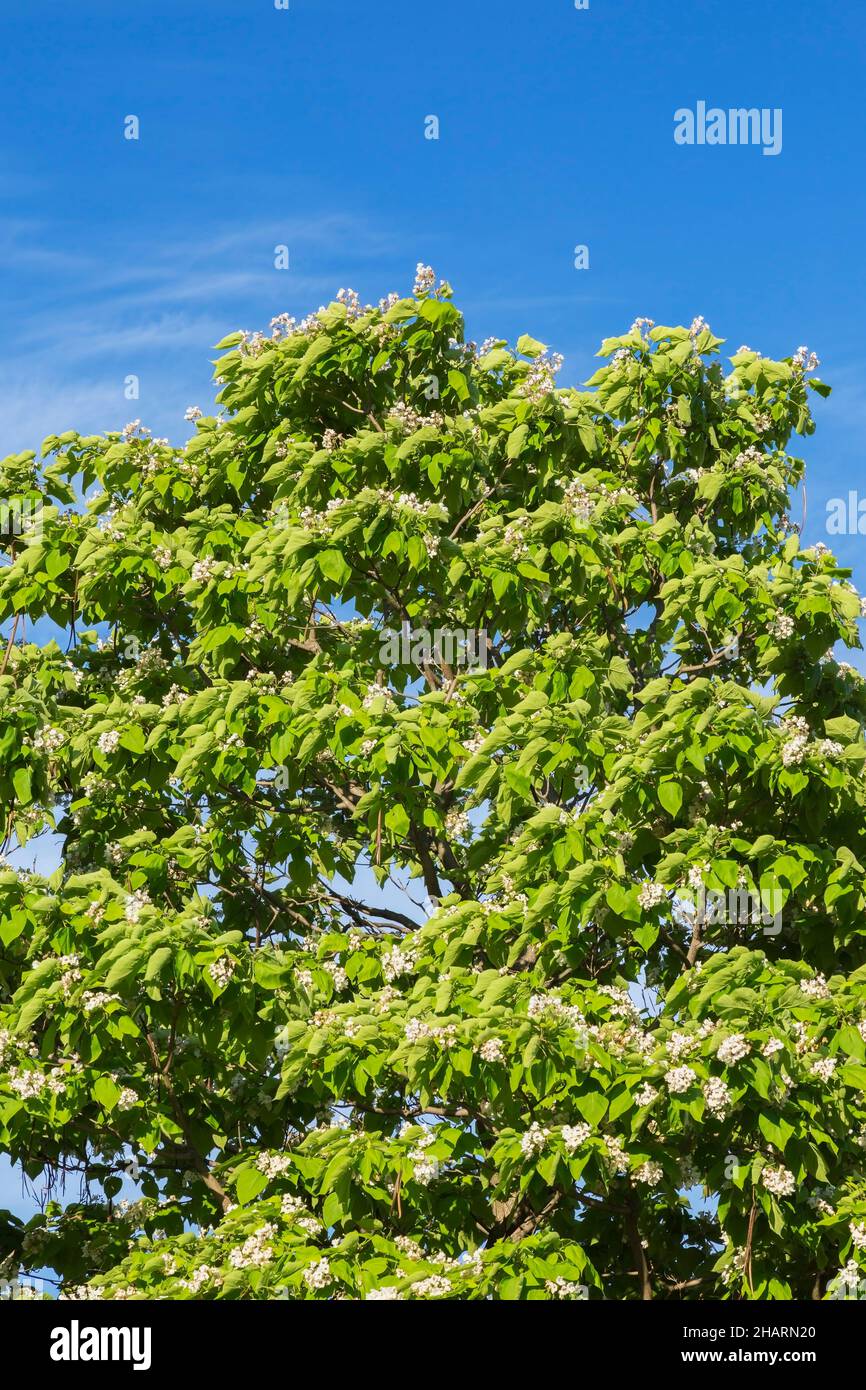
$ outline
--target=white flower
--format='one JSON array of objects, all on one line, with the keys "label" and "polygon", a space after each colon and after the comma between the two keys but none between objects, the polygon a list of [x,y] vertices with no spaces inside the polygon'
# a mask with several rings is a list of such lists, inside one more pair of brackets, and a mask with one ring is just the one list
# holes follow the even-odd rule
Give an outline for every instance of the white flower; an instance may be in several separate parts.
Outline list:
[{"label": "white flower", "polygon": [[833,1057],[823,1057],[815,1060],[812,1064],[810,1069],[812,1074],[825,1083],[829,1081],[833,1075],[837,1064],[837,1059]]},{"label": "white flower", "polygon": [[281,1214],[311,1236],[319,1233],[321,1229],[321,1224],[318,1219],[308,1212],[301,1199],[287,1193],[281,1199]]},{"label": "white flower", "polygon": [[566,1125],[562,1127],[561,1135],[565,1148],[569,1154],[573,1154],[589,1137],[591,1133],[591,1126],[583,1121],[574,1126]]},{"label": "white flower", "polygon": [[247,1269],[260,1268],[264,1265],[270,1265],[275,1253],[267,1241],[278,1232],[273,1222],[266,1222],[259,1229],[228,1253],[228,1263],[236,1269]]},{"label": "white flower", "polygon": [[855,1260],[849,1260],[844,1268],[840,1272],[833,1284],[837,1288],[841,1286],[854,1291],[858,1290],[862,1280],[862,1275],[859,1266]]},{"label": "white flower", "polygon": [[838,758],[843,752],[843,746],[837,741],[830,739],[820,739],[817,744],[817,751],[819,755],[831,759]]},{"label": "white flower", "polygon": [[645,1161],[632,1175],[634,1181],[646,1184],[652,1187],[657,1187],[662,1180],[664,1175],[663,1167],[658,1163],[651,1161]]},{"label": "white flower", "polygon": [[642,909],[647,910],[661,903],[666,897],[667,890],[663,885],[653,882],[647,882],[642,885],[638,895],[638,903]]},{"label": "white flower", "polygon": [[734,1064],[749,1054],[752,1048],[741,1033],[729,1035],[719,1046],[716,1054],[719,1060],[725,1064]]},{"label": "white flower", "polygon": [[191,579],[196,582],[206,583],[212,579],[216,571],[216,566],[218,562],[211,557],[206,557],[201,560],[195,562],[192,567],[191,574]]},{"label": "white flower", "polygon": [[211,1281],[222,1283],[222,1272],[216,1267],[203,1264],[194,1269],[191,1276],[187,1281],[183,1279],[178,1282],[192,1293],[198,1293],[203,1286]]},{"label": "white flower", "polygon": [[142,908],[150,903],[150,897],[146,890],[138,889],[126,896],[124,911],[125,920],[132,924],[138,922]]},{"label": "white flower", "polygon": [[392,709],[395,703],[391,690],[386,686],[382,686],[374,682],[368,686],[367,692],[362,701],[362,707],[365,711],[370,710],[375,702],[380,699],[384,701],[384,705],[385,709]]},{"label": "white flower", "polygon": [[292,1158],[290,1154],[262,1153],[257,1156],[256,1165],[260,1172],[272,1179],[285,1173],[292,1165]]},{"label": "white flower", "polygon": [[806,346],[799,346],[793,357],[793,366],[806,372],[813,371],[820,365],[820,360],[814,352],[810,352]]},{"label": "white flower", "polygon": [[429,1024],[421,1018],[413,1017],[408,1019],[404,1030],[406,1038],[411,1042],[418,1042],[432,1037],[432,1030]]},{"label": "white flower", "polygon": [[777,1196],[791,1196],[796,1189],[796,1181],[792,1172],[780,1165],[776,1167],[767,1166],[762,1170],[761,1181],[768,1191]]},{"label": "white flower", "polygon": [[395,1286],[383,1286],[379,1288],[371,1290],[364,1296],[367,1301],[394,1301],[404,1299],[404,1294]]},{"label": "white flower", "polygon": [[819,974],[813,979],[801,979],[799,983],[799,987],[802,993],[811,998],[822,999],[827,999],[831,997],[831,993],[823,974]]},{"label": "white flower", "polygon": [[615,1136],[608,1135],[603,1137],[603,1141],[607,1150],[607,1162],[612,1170],[619,1173],[625,1173],[628,1169],[628,1158],[620,1139]]},{"label": "white flower", "polygon": [[530,997],[527,1009],[529,1019],[548,1019],[569,1025],[581,1036],[585,1028],[585,1020],[578,1006],[566,1004],[556,995],[552,994],[535,994]]},{"label": "white flower", "polygon": [[675,1094],[684,1092],[689,1089],[696,1080],[696,1074],[690,1066],[682,1066],[671,1070],[665,1073],[665,1082],[671,1092]]},{"label": "white flower", "polygon": [[531,1157],[535,1152],[540,1152],[545,1148],[549,1134],[548,1130],[541,1127],[537,1122],[533,1122],[529,1130],[524,1133],[521,1139],[521,1151],[525,1157]]},{"label": "white flower", "polygon": [[325,1257],[311,1265],[305,1271],[303,1277],[305,1282],[310,1289],[317,1290],[324,1288],[332,1282],[329,1260]]},{"label": "white flower", "polygon": [[413,971],[416,963],[416,955],[411,949],[394,946],[382,956],[382,967],[384,976],[387,982],[391,983],[396,979]]},{"label": "white flower", "polygon": [[698,1038],[679,1031],[674,1031],[666,1042],[666,1051],[669,1057],[675,1061],[695,1050],[698,1045]]},{"label": "white flower", "polygon": [[41,751],[56,752],[65,742],[65,734],[60,730],[52,726],[45,726],[35,734],[32,741],[34,749]]},{"label": "white flower", "polygon": [[535,358],[519,386],[520,392],[531,400],[539,402],[543,401],[556,390],[556,376],[562,367],[564,359],[560,353],[549,354],[546,350]]},{"label": "white flower", "polygon": [[111,730],[103,733],[99,736],[97,743],[100,752],[107,754],[115,751],[119,744],[121,735],[119,731],[115,730]]},{"label": "white flower", "polygon": [[721,1115],[726,1112],[731,1102],[731,1093],[725,1082],[719,1078],[711,1077],[704,1085],[702,1089],[708,1108],[713,1114]]},{"label": "white flower", "polygon": [[467,813],[456,808],[449,811],[445,818],[445,831],[448,838],[465,841],[471,837],[471,825]]},{"label": "white flower", "polygon": [[635,1098],[636,1104],[640,1107],[650,1106],[658,1097],[658,1092],[654,1087],[646,1082],[635,1094]]},{"label": "white flower", "polygon": [[687,881],[690,888],[696,892],[702,889],[704,882],[704,876],[709,870],[709,866],[705,864],[693,865],[689,868],[687,876]]},{"label": "white flower", "polygon": [[439,1168],[438,1160],[429,1155],[425,1154],[421,1143],[409,1151],[409,1158],[413,1160],[413,1179],[423,1186],[427,1186],[438,1176]]},{"label": "white flower", "polygon": [[781,752],[782,763],[786,767],[801,764],[806,755],[808,739],[805,735],[799,734],[783,744]]},{"label": "white flower", "polygon": [[84,991],[81,1002],[84,1012],[89,1013],[98,1008],[103,1007],[110,1002],[119,1000],[119,995],[96,991]]},{"label": "white flower", "polygon": [[589,521],[596,507],[596,501],[578,477],[570,481],[565,487],[562,502],[563,509],[581,525]]},{"label": "white flower", "polygon": [[416,297],[428,294],[434,288],[436,279],[435,273],[432,268],[422,262],[418,262],[416,268],[415,279],[413,287],[413,293]]},{"label": "white flower", "polygon": [[226,955],[211,963],[207,971],[216,984],[222,988],[226,988],[237,968],[237,962]]},{"label": "white flower", "polygon": [[854,1247],[858,1249],[866,1249],[866,1222],[857,1223],[851,1222],[849,1226]]},{"label": "white flower", "polygon": [[477,1050],[483,1061],[491,1063],[504,1062],[506,1059],[503,1049],[503,1042],[501,1038],[495,1037],[486,1040]]},{"label": "white flower", "polygon": [[64,1094],[66,1088],[61,1067],[54,1067],[48,1074],[33,1070],[26,1071],[13,1066],[8,1073],[8,1080],[10,1088],[23,1099],[37,1099],[44,1091],[57,1096]]},{"label": "white flower", "polygon": [[687,1190],[702,1185],[702,1178],[699,1170],[690,1158],[685,1158],[680,1161],[679,1165],[681,1186]]},{"label": "white flower", "polygon": [[545,1280],[545,1289],[552,1299],[567,1300],[581,1298],[584,1292],[584,1287],[575,1282],[568,1281],[562,1276],[558,1276],[554,1279]]},{"label": "white flower", "polygon": [[808,1206],[822,1215],[835,1217],[835,1209],[829,1199],[834,1197],[836,1189],[830,1186],[816,1188],[814,1193],[810,1194],[807,1199]]},{"label": "white flower", "polygon": [[752,445],[737,455],[733,465],[737,468],[745,468],[749,466],[762,466],[766,461],[765,455],[760,448]]},{"label": "white flower", "polygon": [[794,620],[790,615],[783,613],[777,613],[769,624],[769,630],[772,636],[785,641],[793,635],[795,628],[795,624]]},{"label": "white flower", "polygon": [[763,1046],[761,1050],[763,1057],[768,1059],[784,1048],[784,1044],[779,1038],[771,1037]]},{"label": "white flower", "polygon": [[412,1284],[411,1291],[416,1297],[425,1298],[434,1298],[446,1295],[451,1292],[451,1285],[449,1280],[443,1276],[433,1275]]},{"label": "white flower", "polygon": [[194,422],[202,417],[202,410],[197,406],[189,406],[185,412],[184,416],[184,420],[188,422]]},{"label": "white flower", "polygon": [[345,970],[338,962],[332,961],[326,961],[323,968],[330,973],[333,979],[334,987],[337,992],[341,992],[348,987],[348,976]]}]

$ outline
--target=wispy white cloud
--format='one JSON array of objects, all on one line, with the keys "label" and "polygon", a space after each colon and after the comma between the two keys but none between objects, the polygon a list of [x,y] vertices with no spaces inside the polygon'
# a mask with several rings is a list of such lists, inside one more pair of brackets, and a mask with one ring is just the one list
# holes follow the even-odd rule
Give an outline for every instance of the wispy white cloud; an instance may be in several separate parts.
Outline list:
[{"label": "wispy white cloud", "polygon": [[30,448],[37,448],[45,436],[74,427],[86,432],[94,432],[107,428],[106,421],[118,422],[123,412],[123,399],[120,384],[107,381],[74,384],[52,381],[49,363],[42,371],[35,371],[32,365],[0,373],[0,456]]},{"label": "wispy white cloud", "polygon": [[[9,273],[19,272],[21,289],[16,300],[13,281],[7,296],[7,330],[16,345],[0,372],[0,455],[36,445],[47,433],[73,427],[92,432],[120,426],[131,415],[141,414],[159,432],[176,438],[184,408],[210,388],[210,355],[215,344],[235,326],[261,328],[276,311],[305,311],[330,297],[344,276],[347,260],[363,264],[388,256],[389,239],[376,229],[343,215],[327,214],[312,219],[262,220],[207,229],[177,229],[163,238],[135,236],[118,248],[109,234],[83,248],[46,242],[44,229],[36,221],[0,216],[0,259]],[[139,374],[148,383],[139,403],[124,400],[124,378]],[[275,247],[289,247],[291,269],[287,273],[274,268]],[[40,292],[33,298],[33,267],[44,270]]]}]

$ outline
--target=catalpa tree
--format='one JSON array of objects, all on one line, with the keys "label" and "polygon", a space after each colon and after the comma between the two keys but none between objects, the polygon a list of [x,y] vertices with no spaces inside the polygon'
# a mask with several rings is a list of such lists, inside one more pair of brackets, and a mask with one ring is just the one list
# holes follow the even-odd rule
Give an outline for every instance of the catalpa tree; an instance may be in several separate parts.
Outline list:
[{"label": "catalpa tree", "polygon": [[[861,600],[823,544],[806,549],[786,512],[803,469],[788,440],[812,432],[808,391],[826,392],[805,349],[779,362],[744,347],[727,360],[706,323],[661,328],[644,319],[602,345],[604,364],[583,390],[556,387],[557,362],[538,341],[468,343],[449,288],[421,266],[412,296],[364,307],[350,290],[300,324],[281,316],[269,335],[233,333],[220,345],[218,415],[192,410],[194,438],[177,448],[135,424],[102,438],[65,434],[3,464],[2,489],[30,524],[7,539],[0,614],[12,627],[3,662],[2,796],[7,846],[19,848],[0,876],[0,1146],[51,1198],[30,1222],[3,1219],[4,1270],[54,1268],[66,1297],[304,1299],[778,1299],[856,1296],[866,1273],[866,977],[863,680],[832,648],[857,647]],[[49,845],[24,872],[23,845]],[[442,633],[473,634],[468,653]]]}]

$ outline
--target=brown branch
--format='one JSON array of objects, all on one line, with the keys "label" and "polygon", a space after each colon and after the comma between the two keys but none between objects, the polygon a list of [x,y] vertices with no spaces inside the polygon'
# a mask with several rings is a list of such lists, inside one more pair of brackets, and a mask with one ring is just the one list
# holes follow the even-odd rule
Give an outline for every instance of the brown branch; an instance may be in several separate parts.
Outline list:
[{"label": "brown branch", "polygon": [[748,1227],[746,1244],[744,1254],[744,1271],[750,1294],[753,1294],[752,1271],[752,1249],[757,1210],[755,1197],[753,1195]]},{"label": "brown branch", "polygon": [[206,1186],[219,1200],[224,1213],[228,1212],[233,1204],[229,1195],[212,1172],[209,1165],[198,1149],[192,1139],[188,1120],[179,1103],[169,1074],[165,1067],[160,1064],[159,1055],[151,1032],[147,1031],[145,1036],[157,1076],[158,1084],[163,1084],[170,1101],[175,1119],[182,1132],[188,1148],[193,1167]]},{"label": "brown branch", "polygon": [[641,1239],[638,1221],[638,1213],[636,1201],[628,1209],[626,1217],[626,1228],[633,1255],[636,1261],[642,1300],[647,1301],[652,1300],[653,1294],[650,1273]]},{"label": "brown branch", "polygon": [[10,654],[16,637],[20,614],[16,614],[8,641],[0,670],[0,675],[5,674]]}]

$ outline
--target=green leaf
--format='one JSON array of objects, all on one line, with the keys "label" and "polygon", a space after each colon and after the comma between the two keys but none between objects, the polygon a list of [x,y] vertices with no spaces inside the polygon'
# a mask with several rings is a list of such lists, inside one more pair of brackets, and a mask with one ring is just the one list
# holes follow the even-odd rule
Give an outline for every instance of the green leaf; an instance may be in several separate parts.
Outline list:
[{"label": "green leaf", "polygon": [[318,557],[318,561],[320,569],[325,578],[332,580],[335,584],[343,584],[351,572],[348,565],[340,552],[331,548],[321,552]]},{"label": "green leaf", "polygon": [[116,1105],[121,1093],[120,1089],[111,1077],[103,1076],[94,1081],[91,1089],[93,1097],[106,1111],[112,1111]]},{"label": "green leaf", "polygon": [[594,1091],[581,1095],[577,1095],[574,1100],[575,1106],[586,1121],[593,1127],[597,1126],[607,1111],[608,1101],[600,1091]]},{"label": "green leaf", "polygon": [[506,447],[506,457],[510,460],[517,458],[523,450],[529,433],[529,429],[528,425],[524,423],[517,426],[508,436]]},{"label": "green leaf", "polygon": [[29,768],[18,767],[13,771],[12,780],[17,804],[24,806],[30,804],[32,799],[31,788],[31,774]]},{"label": "green leaf", "polygon": [[236,1195],[239,1205],[247,1205],[267,1187],[268,1181],[266,1175],[253,1166],[242,1167],[238,1172],[236,1183]]},{"label": "green leaf", "polygon": [[518,352],[525,356],[532,358],[536,358],[546,351],[546,346],[534,338],[527,334],[522,334],[517,341],[517,348]]},{"label": "green leaf", "polygon": [[788,1122],[781,1117],[776,1119],[762,1112],[758,1117],[758,1124],[762,1134],[771,1143],[783,1154],[787,1144],[794,1134],[794,1129]]}]

